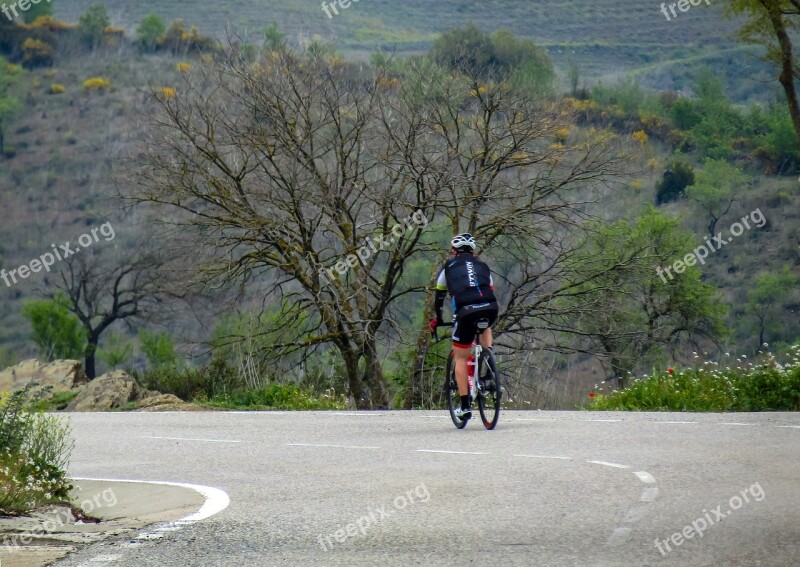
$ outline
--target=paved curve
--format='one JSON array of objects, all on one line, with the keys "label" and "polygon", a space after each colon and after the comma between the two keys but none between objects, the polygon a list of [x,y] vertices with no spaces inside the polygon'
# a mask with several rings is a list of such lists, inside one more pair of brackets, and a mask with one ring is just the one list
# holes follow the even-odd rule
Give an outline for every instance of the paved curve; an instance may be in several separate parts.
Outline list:
[{"label": "paved curve", "polygon": [[136,534],[96,544],[58,563],[62,566],[88,566],[465,565],[628,566],[673,565],[800,566],[800,414],[680,414],[548,412],[505,412],[496,431],[486,432],[477,421],[457,432],[444,412],[324,413],[131,413],[71,415],[77,443],[71,468],[73,476],[183,482],[222,488],[230,497],[230,507],[209,519],[171,531],[159,539],[130,544]]}]

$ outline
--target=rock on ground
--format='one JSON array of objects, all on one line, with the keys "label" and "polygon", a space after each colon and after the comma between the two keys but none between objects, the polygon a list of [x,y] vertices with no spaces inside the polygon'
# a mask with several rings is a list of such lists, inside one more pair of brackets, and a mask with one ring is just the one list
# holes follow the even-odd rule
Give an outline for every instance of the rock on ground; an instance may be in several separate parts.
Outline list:
[{"label": "rock on ground", "polygon": [[34,382],[38,384],[37,388],[52,387],[52,392],[72,391],[78,393],[67,406],[66,411],[82,412],[87,411],[108,411],[122,409],[139,409],[143,411],[190,410],[203,409],[198,406],[188,404],[174,395],[161,393],[142,388],[130,375],[120,369],[102,375],[91,381],[87,377],[80,362],[73,360],[60,360],[45,364],[33,359],[24,362],[0,372],[0,392],[11,392],[23,389],[30,383]]},{"label": "rock on ground", "polygon": [[42,363],[34,359],[29,359],[0,372],[0,391],[11,392],[22,389],[33,381],[42,387],[51,386],[53,391],[67,391],[76,389],[88,383],[89,381],[83,369],[81,362],[74,360],[60,360],[47,363]]}]

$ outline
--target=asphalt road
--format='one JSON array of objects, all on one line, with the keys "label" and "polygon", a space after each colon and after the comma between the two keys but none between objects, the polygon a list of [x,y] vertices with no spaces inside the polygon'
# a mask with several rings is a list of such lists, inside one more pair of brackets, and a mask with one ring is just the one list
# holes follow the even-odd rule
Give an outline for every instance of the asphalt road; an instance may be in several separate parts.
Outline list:
[{"label": "asphalt road", "polygon": [[487,431],[475,420],[464,431],[455,430],[445,412],[323,413],[192,413],[71,414],[77,444],[70,469],[73,476],[180,482],[215,487],[228,493],[230,506],[208,519],[167,532],[164,537],[131,545],[132,534],[93,545],[57,564],[61,566],[159,566],[383,565],[618,566],[678,565],[693,566],[800,566],[800,414],[680,414],[545,412],[505,412],[496,431]]}]

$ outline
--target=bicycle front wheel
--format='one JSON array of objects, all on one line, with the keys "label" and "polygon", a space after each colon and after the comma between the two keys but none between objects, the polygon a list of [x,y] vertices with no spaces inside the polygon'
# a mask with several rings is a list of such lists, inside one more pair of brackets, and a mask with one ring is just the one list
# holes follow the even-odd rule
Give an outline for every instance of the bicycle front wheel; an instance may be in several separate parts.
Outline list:
[{"label": "bicycle front wheel", "polygon": [[466,426],[467,420],[463,420],[456,416],[456,410],[461,407],[461,402],[455,375],[455,363],[452,351],[448,357],[446,365],[446,377],[444,387],[444,392],[447,402],[447,406],[452,420],[454,424],[458,429],[462,429]]},{"label": "bicycle front wheel", "polygon": [[478,400],[479,410],[484,426],[489,430],[494,429],[497,424],[499,419],[502,395],[502,390],[500,378],[495,359],[491,350],[484,350],[481,354],[481,359],[478,374],[481,378],[482,389]]}]

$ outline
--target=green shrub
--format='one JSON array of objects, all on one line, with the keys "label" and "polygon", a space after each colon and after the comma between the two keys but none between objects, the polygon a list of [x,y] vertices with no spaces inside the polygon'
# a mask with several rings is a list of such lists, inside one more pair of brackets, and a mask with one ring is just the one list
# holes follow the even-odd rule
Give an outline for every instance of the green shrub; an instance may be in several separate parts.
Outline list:
[{"label": "green shrub", "polygon": [[179,369],[174,366],[161,366],[142,372],[130,371],[131,375],[145,388],[158,391],[162,393],[175,395],[185,401],[204,401],[243,388],[245,384],[239,374],[238,369],[234,367],[226,360],[220,357],[215,357],[205,366],[201,368],[189,368]]},{"label": "green shrub", "polygon": [[157,45],[158,39],[166,33],[166,26],[163,20],[155,13],[150,13],[142,19],[136,31],[138,39],[144,51],[154,51]]},{"label": "green shrub", "polygon": [[691,369],[661,371],[650,377],[646,376],[635,380],[631,386],[623,390],[593,394],[594,398],[585,408],[591,410],[687,411],[800,411],[800,343],[790,349],[789,361],[786,365],[779,364],[771,354],[764,355],[756,364],[748,363],[745,356],[736,360],[733,366],[720,369],[715,362],[707,362],[699,367]]},{"label": "green shrub", "polygon": [[671,117],[676,127],[683,130],[690,130],[700,122],[701,118],[695,107],[695,103],[687,98],[680,98],[675,101],[670,110]]},{"label": "green shrub", "polygon": [[59,359],[79,359],[83,357],[86,344],[86,336],[84,328],[76,316],[68,310],[66,296],[59,295],[51,300],[34,300],[23,305],[22,314],[30,323],[33,331],[32,340],[39,347],[41,355],[48,361]]},{"label": "green shrub", "polygon": [[31,401],[30,394],[35,385],[30,383],[25,389],[11,394],[0,394],[0,514],[22,514],[49,502],[67,499],[72,486],[67,482],[66,469],[73,444],[70,438],[70,427],[54,416],[47,416],[32,407],[46,395],[47,390],[40,391]]},{"label": "green shrub", "polygon": [[142,329],[139,334],[141,348],[152,368],[157,369],[168,367],[176,367],[178,361],[173,340],[169,334],[165,332],[154,334]]},{"label": "green shrub", "polygon": [[102,44],[104,33],[106,29],[110,24],[107,10],[104,4],[100,3],[93,3],[88,8],[86,12],[80,17],[78,27],[79,32],[81,39],[89,48],[94,49],[98,47]]},{"label": "green shrub", "polygon": [[656,186],[656,204],[660,205],[666,203],[679,199],[687,187],[694,185],[695,181],[695,177],[694,168],[690,165],[681,161],[673,161],[665,172],[663,178]]}]

